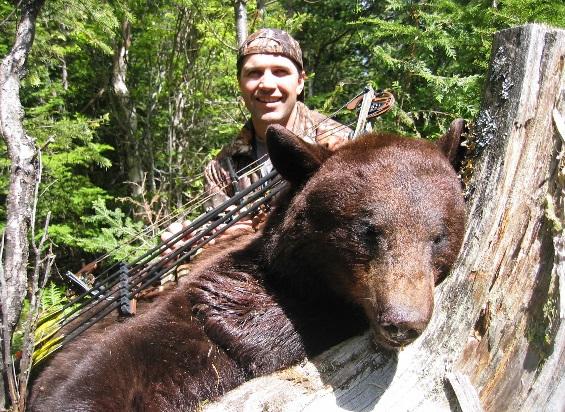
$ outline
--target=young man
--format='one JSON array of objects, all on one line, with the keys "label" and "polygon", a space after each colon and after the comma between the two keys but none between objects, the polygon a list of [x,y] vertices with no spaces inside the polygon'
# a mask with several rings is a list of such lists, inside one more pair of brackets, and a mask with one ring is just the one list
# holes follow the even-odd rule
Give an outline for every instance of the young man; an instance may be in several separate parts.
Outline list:
[{"label": "young man", "polygon": [[[245,188],[270,171],[272,167],[268,158],[265,137],[267,126],[274,124],[281,124],[308,142],[321,144],[333,150],[343,144],[353,133],[351,129],[307,107],[303,103],[305,75],[301,49],[297,41],[284,31],[276,29],[261,29],[248,37],[238,50],[237,73],[240,91],[251,118],[246,122],[233,142],[222,149],[218,156],[207,165],[204,172],[205,189],[209,199],[205,205],[207,209],[216,207],[235,194],[233,182],[234,174],[255,162],[267,161],[259,170],[239,179],[237,183],[237,190]],[[182,229],[182,224],[176,221],[161,236],[164,241]],[[232,233],[240,229],[251,229],[252,220],[245,220],[229,228]]]},{"label": "young man", "polygon": [[[303,104],[304,84],[306,76],[303,68],[302,51],[297,41],[284,31],[276,29],[261,29],[248,37],[239,49],[237,63],[237,73],[240,91],[251,118],[243,127],[234,141],[223,149],[215,160],[211,161],[205,168],[205,188],[211,199],[207,204],[208,208],[217,206],[235,194],[230,171],[238,171],[260,159],[267,159],[267,151],[265,141],[266,130],[269,125],[281,124],[308,142],[322,144],[333,150],[344,143],[352,133],[351,129],[308,108]],[[258,172],[239,180],[238,189],[244,188],[260,177]],[[263,174],[271,170],[270,161],[260,170]]]}]

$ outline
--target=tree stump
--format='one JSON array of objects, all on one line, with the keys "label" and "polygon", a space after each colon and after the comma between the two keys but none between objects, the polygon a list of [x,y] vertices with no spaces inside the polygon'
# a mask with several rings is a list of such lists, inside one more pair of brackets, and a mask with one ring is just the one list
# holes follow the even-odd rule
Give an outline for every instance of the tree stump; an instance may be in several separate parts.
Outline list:
[{"label": "tree stump", "polygon": [[499,32],[495,37],[483,105],[477,120],[473,142],[478,155],[471,163],[474,171],[468,186],[468,225],[464,247],[451,275],[437,290],[434,316],[424,335],[397,355],[373,348],[368,334],[350,339],[318,357],[293,368],[251,381],[224,396],[220,401],[203,406],[203,411],[315,411],[348,410],[352,411],[455,410],[529,411],[536,410],[562,411],[565,407],[565,299],[565,295],[564,174],[563,141],[565,137],[565,31],[532,24]]}]

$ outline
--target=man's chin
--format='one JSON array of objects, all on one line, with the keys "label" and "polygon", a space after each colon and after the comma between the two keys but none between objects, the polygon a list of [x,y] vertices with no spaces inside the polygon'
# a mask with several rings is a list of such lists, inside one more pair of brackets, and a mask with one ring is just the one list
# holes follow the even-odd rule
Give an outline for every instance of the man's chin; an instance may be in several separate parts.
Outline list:
[{"label": "man's chin", "polygon": [[272,111],[274,112],[267,112],[263,113],[259,116],[259,120],[264,121],[262,122],[277,123],[282,123],[282,121],[284,116],[280,113],[276,111]]}]

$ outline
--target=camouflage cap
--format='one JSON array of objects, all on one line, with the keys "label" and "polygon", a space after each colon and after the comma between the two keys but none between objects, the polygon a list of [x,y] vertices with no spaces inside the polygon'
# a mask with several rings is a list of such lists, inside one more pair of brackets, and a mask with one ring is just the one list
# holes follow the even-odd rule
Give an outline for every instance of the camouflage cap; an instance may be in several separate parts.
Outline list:
[{"label": "camouflage cap", "polygon": [[300,72],[303,70],[302,52],[299,43],[285,31],[278,29],[263,28],[252,34],[243,42],[238,51],[237,65],[238,77],[241,71],[242,61],[245,56],[253,54],[279,54],[292,60],[297,66]]}]

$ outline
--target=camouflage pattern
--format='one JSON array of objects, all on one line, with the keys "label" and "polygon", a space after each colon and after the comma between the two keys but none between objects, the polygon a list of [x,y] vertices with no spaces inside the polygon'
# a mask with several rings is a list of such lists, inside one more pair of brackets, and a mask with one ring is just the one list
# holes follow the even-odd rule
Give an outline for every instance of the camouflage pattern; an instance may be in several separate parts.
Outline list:
[{"label": "camouflage pattern", "polygon": [[[250,166],[257,158],[255,143],[255,135],[252,122],[248,121],[242,128],[233,142],[222,149],[217,158],[207,164],[204,171],[205,187],[206,192],[210,198],[206,203],[207,208],[216,207],[235,194],[235,189],[231,182],[229,161],[233,166],[233,170],[240,171],[244,168]],[[310,143],[316,143],[334,150],[348,140],[353,133],[351,129],[315,111],[311,110],[301,102],[297,102],[297,112],[296,119],[290,130]],[[239,179],[237,184],[238,190],[245,188],[262,177],[258,171]]]},{"label": "camouflage pattern", "polygon": [[282,30],[276,29],[264,28],[250,35],[239,48],[237,61],[238,77],[241,71],[242,60],[245,56],[253,54],[279,54],[292,60],[297,66],[300,72],[303,70],[303,65],[302,52],[299,43],[286,32]]}]

